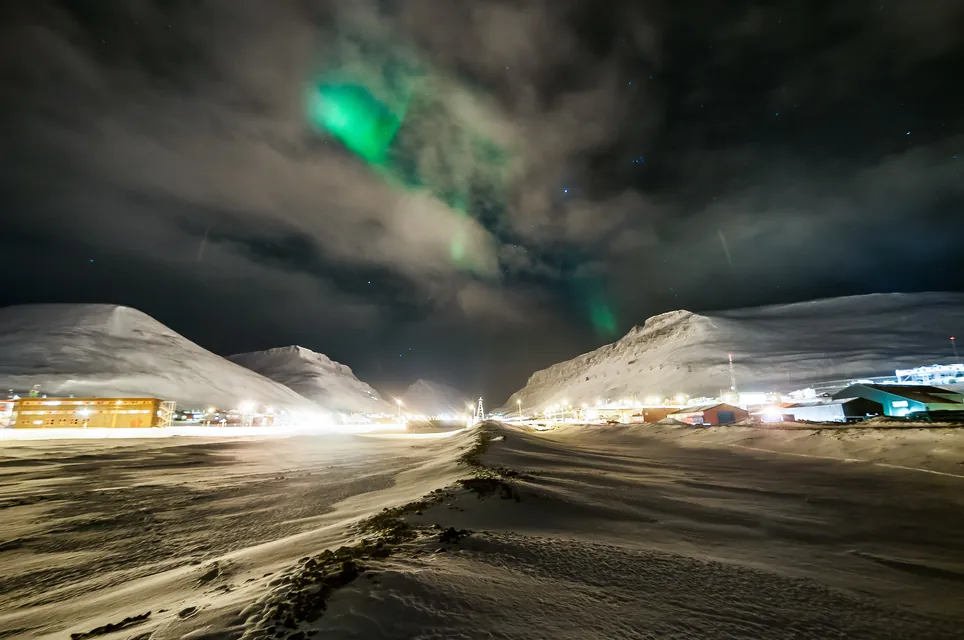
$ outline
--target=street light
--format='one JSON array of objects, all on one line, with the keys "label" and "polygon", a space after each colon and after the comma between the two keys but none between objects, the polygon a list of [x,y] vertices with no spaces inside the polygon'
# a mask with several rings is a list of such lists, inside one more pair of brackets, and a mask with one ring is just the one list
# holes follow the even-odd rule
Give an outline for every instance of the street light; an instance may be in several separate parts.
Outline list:
[{"label": "street light", "polygon": [[517,399],[518,410],[519,412],[519,416],[520,422],[522,419],[522,411],[521,406],[522,402],[521,399]]},{"label": "street light", "polygon": [[398,418],[401,423],[402,419],[402,415],[401,410],[403,405],[403,401],[401,399],[397,398],[395,398],[398,408]]}]

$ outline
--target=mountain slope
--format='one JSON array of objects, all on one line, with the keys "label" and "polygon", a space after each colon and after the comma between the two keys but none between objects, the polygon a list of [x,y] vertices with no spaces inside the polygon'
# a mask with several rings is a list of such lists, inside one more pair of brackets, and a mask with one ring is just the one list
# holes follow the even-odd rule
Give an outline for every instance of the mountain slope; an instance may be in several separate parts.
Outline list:
[{"label": "mountain slope", "polygon": [[472,403],[468,395],[448,385],[420,379],[410,386],[402,396],[407,410],[414,413],[431,416],[446,414],[464,414],[471,411],[466,407]]},{"label": "mountain slope", "polygon": [[508,399],[506,409],[514,409],[520,399],[525,407],[540,408],[566,399],[574,404],[636,395],[639,400],[651,395],[715,395],[731,386],[726,354],[732,353],[738,389],[747,390],[800,388],[814,382],[861,377],[892,375],[895,368],[951,361],[952,355],[949,336],[964,332],[964,293],[920,293],[916,294],[874,294],[703,314],[675,311],[651,317],[641,326],[636,326],[619,341],[532,374],[525,387]]},{"label": "mountain slope", "polygon": [[142,312],[126,307],[98,304],[41,304],[0,308],[0,388],[22,391],[38,384],[47,395],[102,396],[149,396],[175,400],[179,405],[197,407],[212,405],[232,409],[244,400],[282,408],[312,408],[310,402],[289,389],[207,351]]},{"label": "mountain slope", "polygon": [[333,361],[324,355],[300,346],[289,346],[228,356],[231,361],[279,383],[330,410],[339,412],[392,413],[396,411],[395,405],[384,400],[376,390],[356,377],[348,366]]}]

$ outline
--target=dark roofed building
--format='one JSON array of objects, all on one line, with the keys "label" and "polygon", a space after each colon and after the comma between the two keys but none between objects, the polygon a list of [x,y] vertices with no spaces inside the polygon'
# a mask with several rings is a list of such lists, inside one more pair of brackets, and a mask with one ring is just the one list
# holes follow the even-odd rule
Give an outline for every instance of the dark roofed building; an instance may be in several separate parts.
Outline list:
[{"label": "dark roofed building", "polygon": [[833,399],[852,398],[861,398],[878,403],[882,406],[884,415],[898,417],[913,415],[960,413],[964,414],[964,395],[953,391],[926,385],[898,385],[856,384],[848,387],[833,395]]},{"label": "dark roofed building", "polygon": [[723,403],[718,404],[694,407],[688,407],[667,416],[675,420],[695,425],[721,425],[732,424],[749,419],[749,413],[742,408]]},{"label": "dark roofed building", "polygon": [[783,408],[782,411],[785,416],[791,416],[793,420],[812,422],[855,422],[863,420],[869,417],[883,415],[883,408],[880,402],[859,397],[855,398],[833,398],[825,397],[817,399],[801,402]]}]

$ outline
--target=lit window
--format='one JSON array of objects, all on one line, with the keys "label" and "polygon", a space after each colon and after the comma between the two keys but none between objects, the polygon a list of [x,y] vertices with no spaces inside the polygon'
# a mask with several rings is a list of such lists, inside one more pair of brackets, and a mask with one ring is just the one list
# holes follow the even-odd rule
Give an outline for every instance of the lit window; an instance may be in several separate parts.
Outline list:
[{"label": "lit window", "polygon": [[891,403],[894,408],[905,408],[909,406],[909,405],[908,401],[904,400],[900,400],[898,401],[894,401]]}]

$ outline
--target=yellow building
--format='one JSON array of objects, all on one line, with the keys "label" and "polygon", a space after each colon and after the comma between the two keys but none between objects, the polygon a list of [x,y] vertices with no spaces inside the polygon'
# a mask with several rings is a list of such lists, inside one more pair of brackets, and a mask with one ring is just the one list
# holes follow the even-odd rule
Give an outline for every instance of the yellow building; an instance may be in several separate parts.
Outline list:
[{"label": "yellow building", "polygon": [[7,425],[14,428],[142,428],[170,426],[173,420],[175,403],[154,398],[22,398],[13,401],[14,405]]}]

